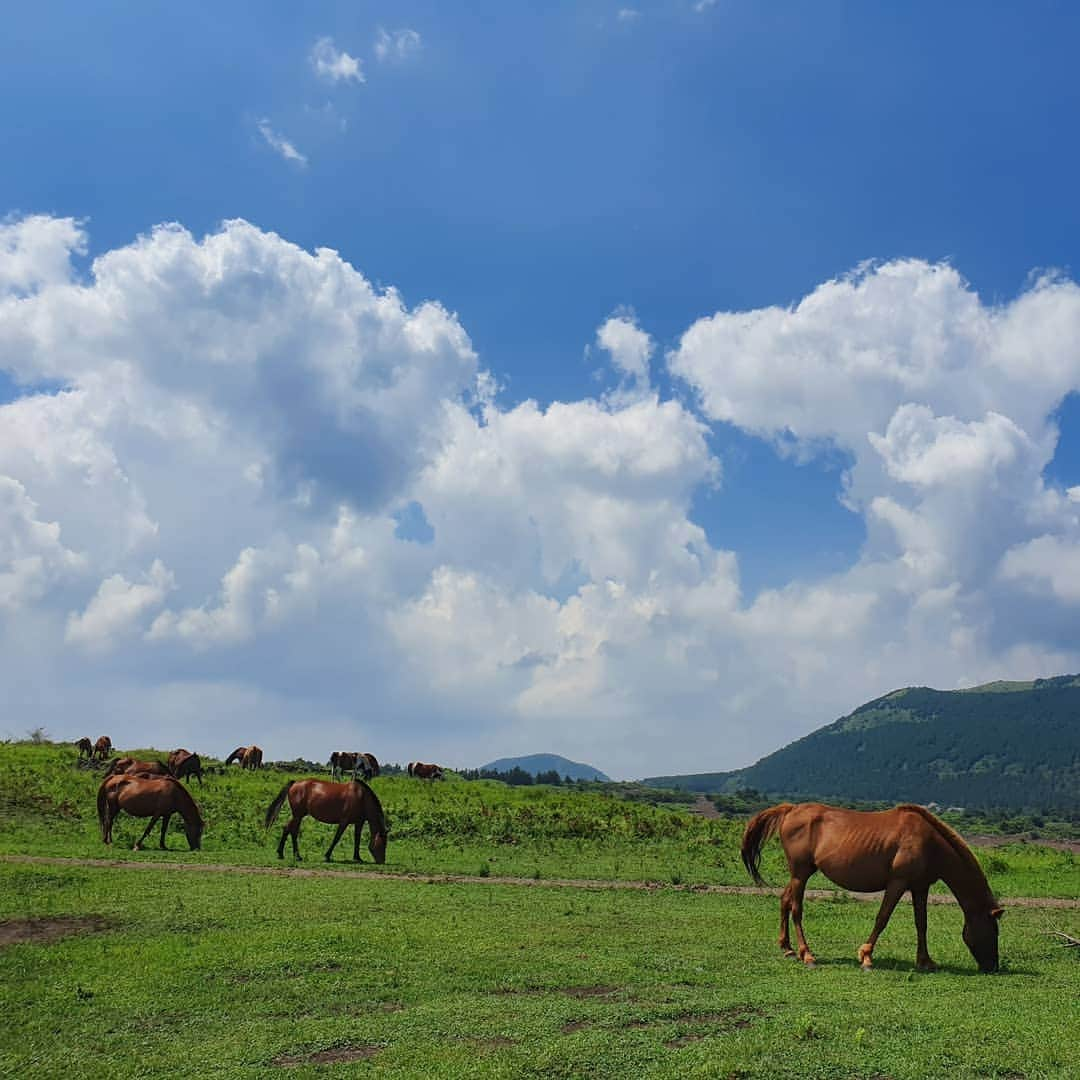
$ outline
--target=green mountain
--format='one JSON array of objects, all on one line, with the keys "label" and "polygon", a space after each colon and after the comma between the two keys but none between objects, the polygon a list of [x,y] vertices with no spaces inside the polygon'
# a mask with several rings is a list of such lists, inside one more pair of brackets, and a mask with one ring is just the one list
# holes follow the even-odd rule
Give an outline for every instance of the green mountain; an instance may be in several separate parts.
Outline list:
[{"label": "green mountain", "polygon": [[1080,810],[1080,676],[1069,675],[1029,682],[995,682],[965,690],[940,691],[924,687],[900,689],[859,707],[852,713],[737,771],[644,779],[645,785],[724,793],[747,789],[791,799],[829,799],[933,802],[976,809]]},{"label": "green mountain", "polygon": [[533,775],[554,770],[563,778],[590,780],[608,781],[609,777],[599,770],[589,765],[572,761],[559,755],[551,754],[533,754],[517,757],[502,758],[481,766],[481,770],[490,770],[500,772],[508,772],[516,766]]}]

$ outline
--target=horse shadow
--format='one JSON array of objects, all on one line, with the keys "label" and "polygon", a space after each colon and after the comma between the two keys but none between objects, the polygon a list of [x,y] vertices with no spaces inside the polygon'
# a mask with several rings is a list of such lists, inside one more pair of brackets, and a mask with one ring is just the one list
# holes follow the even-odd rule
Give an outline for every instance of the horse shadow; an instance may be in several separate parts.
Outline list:
[{"label": "horse shadow", "polygon": [[[870,975],[878,971],[887,971],[924,977],[931,977],[936,974],[944,974],[962,976],[979,976],[984,974],[973,967],[947,963],[937,963],[936,970],[931,972],[920,971],[909,961],[884,957],[875,957],[872,968],[864,969],[858,959],[853,957],[823,958],[817,956],[815,967],[855,968]],[[992,974],[996,977],[1021,975],[1031,976],[1039,973],[1031,969],[1007,964]]]}]

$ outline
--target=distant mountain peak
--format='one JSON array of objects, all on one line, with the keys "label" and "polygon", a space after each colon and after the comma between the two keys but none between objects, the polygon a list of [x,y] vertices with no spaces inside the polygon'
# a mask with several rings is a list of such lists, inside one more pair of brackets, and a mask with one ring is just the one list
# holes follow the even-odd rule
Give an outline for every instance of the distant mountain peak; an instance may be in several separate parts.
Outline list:
[{"label": "distant mountain peak", "polygon": [[481,770],[508,772],[517,767],[533,775],[555,771],[563,778],[590,780],[609,781],[609,777],[597,768],[588,764],[576,762],[556,754],[542,753],[512,757],[501,758],[481,766]]}]

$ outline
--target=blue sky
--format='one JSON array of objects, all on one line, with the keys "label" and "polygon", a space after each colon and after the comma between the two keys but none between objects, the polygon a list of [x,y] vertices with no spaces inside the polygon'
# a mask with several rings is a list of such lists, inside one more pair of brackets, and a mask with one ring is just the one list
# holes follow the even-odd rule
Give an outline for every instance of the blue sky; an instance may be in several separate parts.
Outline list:
[{"label": "blue sky", "polygon": [[[84,223],[89,251],[73,259],[85,281],[92,257],[123,248],[161,222],[178,222],[198,239],[239,217],[308,251],[330,246],[377,287],[394,286],[409,307],[434,299],[461,321],[479,361],[499,382],[498,408],[591,400],[618,387],[620,374],[597,345],[597,327],[620,312],[652,338],[651,381],[661,400],[674,399],[703,424],[716,475],[689,487],[687,520],[704,528],[711,549],[735,552],[744,603],[766,590],[841,574],[866,556],[869,497],[844,498],[865,439],[846,445],[834,423],[794,449],[780,426],[698,405],[709,379],[677,373],[664,359],[696,321],[715,314],[791,305],[867,261],[910,259],[953,266],[988,309],[1012,302],[1047,267],[1075,278],[1079,233],[1080,151],[1073,136],[1080,95],[1074,71],[1080,14],[1068,5],[874,4],[628,2],[621,3],[475,4],[464,10],[436,3],[154,6],[134,13],[130,4],[22,4],[7,13],[0,45],[0,95],[5,165],[0,172],[0,214],[69,217]],[[1067,383],[1048,407],[1062,433],[1040,473],[1058,494],[1080,482],[1080,410]],[[324,37],[334,55],[356,60],[364,78],[321,78],[311,57]],[[13,363],[0,365],[0,395],[18,399]],[[378,58],[379,32],[389,34],[390,56]],[[929,673],[913,660],[910,681]]]}]

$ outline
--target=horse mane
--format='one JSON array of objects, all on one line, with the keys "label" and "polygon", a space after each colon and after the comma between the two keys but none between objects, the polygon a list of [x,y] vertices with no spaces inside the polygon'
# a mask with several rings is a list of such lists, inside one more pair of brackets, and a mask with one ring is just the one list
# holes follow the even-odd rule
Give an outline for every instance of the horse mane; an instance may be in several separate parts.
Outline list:
[{"label": "horse mane", "polygon": [[375,811],[378,817],[380,828],[377,830],[385,835],[388,830],[384,811],[381,802],[373,789],[363,781],[357,779],[356,783],[362,787],[373,802]]},{"label": "horse mane", "polygon": [[958,832],[923,806],[916,804],[905,803],[899,805],[897,809],[913,812],[919,815],[933,827],[976,878],[984,883],[991,901],[991,906],[997,906],[998,901],[990,888],[989,883],[982,868],[974,854]]}]

